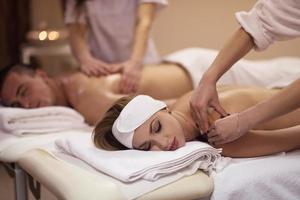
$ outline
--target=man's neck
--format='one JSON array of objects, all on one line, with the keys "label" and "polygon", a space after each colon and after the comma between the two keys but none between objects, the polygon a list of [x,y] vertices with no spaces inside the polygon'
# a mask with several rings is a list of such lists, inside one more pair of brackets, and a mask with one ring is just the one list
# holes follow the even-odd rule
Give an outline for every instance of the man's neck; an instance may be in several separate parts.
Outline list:
[{"label": "man's neck", "polygon": [[64,106],[70,106],[63,83],[63,78],[61,77],[55,77],[52,82],[50,82],[52,90],[54,91],[56,102],[55,100],[55,105]]}]

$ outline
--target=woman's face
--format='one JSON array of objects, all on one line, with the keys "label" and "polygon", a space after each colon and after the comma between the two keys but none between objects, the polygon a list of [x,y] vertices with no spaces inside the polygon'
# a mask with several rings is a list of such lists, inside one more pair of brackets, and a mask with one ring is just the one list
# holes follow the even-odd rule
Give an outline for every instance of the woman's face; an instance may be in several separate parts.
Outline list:
[{"label": "woman's face", "polygon": [[172,151],[177,149],[185,145],[185,138],[183,128],[179,122],[171,113],[166,110],[161,110],[153,115],[153,116],[136,129],[134,134],[133,141],[133,147],[136,149],[149,151]]}]

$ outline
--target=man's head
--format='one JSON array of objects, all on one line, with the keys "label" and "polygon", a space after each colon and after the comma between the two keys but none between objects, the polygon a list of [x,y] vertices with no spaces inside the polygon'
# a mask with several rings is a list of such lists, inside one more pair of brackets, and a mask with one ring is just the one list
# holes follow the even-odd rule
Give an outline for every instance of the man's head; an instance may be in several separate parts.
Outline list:
[{"label": "man's head", "polygon": [[39,69],[34,69],[29,66],[22,64],[14,64],[9,67],[1,72],[0,85],[0,91],[1,99],[2,103],[6,106],[18,107],[29,108],[34,108],[54,105],[55,100],[55,96],[49,84],[50,79],[45,72]]}]

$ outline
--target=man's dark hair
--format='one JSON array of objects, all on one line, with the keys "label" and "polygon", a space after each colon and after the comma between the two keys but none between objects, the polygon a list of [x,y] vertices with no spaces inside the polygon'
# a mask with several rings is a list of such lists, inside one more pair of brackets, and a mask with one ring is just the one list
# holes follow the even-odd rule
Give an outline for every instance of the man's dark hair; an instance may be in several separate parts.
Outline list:
[{"label": "man's dark hair", "polygon": [[11,73],[14,72],[20,74],[25,74],[31,76],[33,76],[35,73],[36,68],[34,66],[26,64],[20,63],[14,63],[10,64],[5,67],[0,72],[0,92],[2,89],[2,87],[5,81],[7,76]]}]

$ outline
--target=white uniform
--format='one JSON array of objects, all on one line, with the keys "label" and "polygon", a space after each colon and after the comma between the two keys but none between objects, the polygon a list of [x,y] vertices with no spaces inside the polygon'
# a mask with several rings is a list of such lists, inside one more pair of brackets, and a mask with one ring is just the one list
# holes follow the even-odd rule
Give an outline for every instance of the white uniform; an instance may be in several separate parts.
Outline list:
[{"label": "white uniform", "polygon": [[280,40],[285,40],[294,38],[300,36],[300,0],[259,0],[252,9],[248,12],[237,12],[236,17],[238,21],[245,31],[249,33],[253,37],[256,46],[256,50],[264,50],[271,44],[275,41]]},{"label": "white uniform", "polygon": [[[92,55],[97,58],[105,62],[110,63],[123,62],[129,59],[132,52],[132,46],[134,38],[135,28],[137,17],[137,12],[138,8],[141,3],[157,3],[157,7],[160,8],[167,5],[167,0],[88,0],[84,3],[85,7],[78,17],[75,10],[76,0],[66,0],[65,24],[75,23],[77,19],[80,23],[87,24],[89,29],[88,34],[88,44]],[[156,63],[160,61],[159,57],[154,45],[153,41],[149,39],[144,61],[145,64]]]}]

